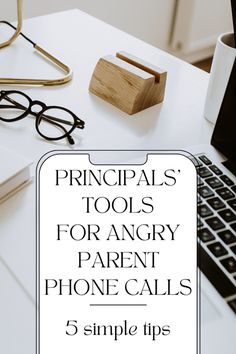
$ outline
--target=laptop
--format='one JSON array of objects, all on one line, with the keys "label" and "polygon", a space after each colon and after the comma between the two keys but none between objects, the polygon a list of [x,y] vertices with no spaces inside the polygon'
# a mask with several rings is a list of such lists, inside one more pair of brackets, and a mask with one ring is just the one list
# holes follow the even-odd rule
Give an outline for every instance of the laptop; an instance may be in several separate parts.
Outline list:
[{"label": "laptop", "polygon": [[212,137],[210,145],[194,146],[186,149],[195,156],[195,162],[198,173],[198,229],[199,267],[201,271],[201,346],[203,354],[236,354],[236,348],[236,61],[235,61]]}]

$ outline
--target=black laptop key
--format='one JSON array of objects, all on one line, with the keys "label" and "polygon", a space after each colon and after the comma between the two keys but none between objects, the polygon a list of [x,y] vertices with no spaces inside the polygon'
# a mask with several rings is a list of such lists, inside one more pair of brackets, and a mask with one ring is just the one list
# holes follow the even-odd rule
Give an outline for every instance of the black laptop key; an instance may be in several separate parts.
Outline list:
[{"label": "black laptop key", "polygon": [[229,302],[228,303],[231,308],[234,312],[236,315],[236,299],[233,300]]},{"label": "black laptop key", "polygon": [[224,247],[220,242],[216,242],[214,243],[209,245],[208,247],[209,249],[215,257],[219,258],[220,257],[227,255],[228,254],[227,250]]},{"label": "black laptop key", "polygon": [[236,259],[232,257],[228,257],[228,258],[222,260],[221,262],[225,269],[230,273],[231,273],[231,274],[236,272]]},{"label": "black laptop key", "polygon": [[231,228],[236,232],[236,223],[232,223],[231,225],[230,223]]},{"label": "black laptop key", "polygon": [[216,197],[210,199],[208,199],[207,202],[214,210],[218,210],[224,208],[225,206],[225,205],[220,198]]},{"label": "black laptop key", "polygon": [[202,203],[202,199],[201,199],[200,195],[197,195],[197,204],[198,204]]},{"label": "black laptop key", "polygon": [[198,230],[198,236],[200,240],[204,243],[205,243],[215,240],[215,237],[214,236],[208,228],[203,228],[205,229]]},{"label": "black laptop key", "polygon": [[236,295],[236,288],[235,286],[215,262],[211,256],[203,249],[199,243],[198,244],[198,264],[200,269],[205,275],[212,284],[221,295],[224,298]]},{"label": "black laptop key", "polygon": [[234,184],[234,183],[228,176],[224,175],[220,176],[221,180],[226,184],[229,186],[233,186]]},{"label": "black laptop key", "polygon": [[210,184],[210,187],[214,189],[218,188],[223,187],[224,184],[216,177],[209,177],[211,178],[207,178],[205,181],[209,186]]},{"label": "black laptop key", "polygon": [[225,228],[225,226],[218,217],[212,217],[208,219],[206,219],[206,223],[210,226],[211,229],[215,231]]},{"label": "black laptop key", "polygon": [[236,192],[236,186],[233,186],[232,189],[235,194]]},{"label": "black laptop key", "polygon": [[223,188],[217,189],[216,192],[225,200],[227,200],[233,198],[234,196],[233,192],[228,189],[229,188],[224,187]]},{"label": "black laptop key", "polygon": [[227,245],[228,245],[232,244],[236,242],[236,237],[233,233],[232,231],[228,230],[224,230],[218,233],[218,234],[222,241]]},{"label": "black laptop key", "polygon": [[202,203],[202,199],[200,195],[198,193],[197,198],[197,204],[198,204]]},{"label": "black laptop key", "polygon": [[232,246],[234,247],[231,247],[232,252],[236,255],[236,245]]},{"label": "black laptop key", "polygon": [[198,176],[197,183],[199,187],[203,185],[204,185],[204,183],[202,179]]},{"label": "black laptop key", "polygon": [[208,198],[214,196],[214,192],[207,186],[202,186],[204,187],[200,187],[198,190],[199,193],[201,197],[206,198]]},{"label": "black laptop key", "polygon": [[212,163],[207,156],[203,155],[197,157],[206,165],[211,165]]},{"label": "black laptop key", "polygon": [[203,166],[203,164],[200,160],[195,157],[191,158],[191,159],[194,165],[197,169],[202,166]]},{"label": "black laptop key", "polygon": [[201,178],[205,178],[213,176],[213,173],[206,167],[201,167],[198,169],[198,173]]},{"label": "black laptop key", "polygon": [[234,213],[229,209],[225,209],[221,211],[220,210],[219,214],[223,219],[225,221],[229,223],[235,221],[236,221],[236,217],[235,213]]},{"label": "black laptop key", "polygon": [[223,174],[223,173],[216,165],[212,165],[208,167],[210,168],[209,169],[215,173],[215,174],[219,176]]},{"label": "black laptop key", "polygon": [[230,200],[227,202],[234,211],[236,211],[236,199],[232,199],[234,200]]},{"label": "black laptop key", "polygon": [[197,221],[197,227],[199,228],[203,226],[203,222],[202,221],[198,216]]},{"label": "black laptop key", "polygon": [[199,215],[204,218],[209,216],[213,215],[213,213],[211,209],[205,204],[200,204],[202,205],[198,206],[197,210]]}]

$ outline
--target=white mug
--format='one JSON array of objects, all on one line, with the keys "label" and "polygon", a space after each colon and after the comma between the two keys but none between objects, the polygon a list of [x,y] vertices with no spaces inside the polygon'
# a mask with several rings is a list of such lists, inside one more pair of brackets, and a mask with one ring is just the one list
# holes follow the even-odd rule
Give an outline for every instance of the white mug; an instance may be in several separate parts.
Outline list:
[{"label": "white mug", "polygon": [[224,96],[233,66],[236,56],[236,50],[234,40],[234,35],[231,33],[226,33],[219,36],[216,47],[213,60],[209,81],[209,83],[205,106],[204,114],[206,119],[215,125],[217,119]]}]

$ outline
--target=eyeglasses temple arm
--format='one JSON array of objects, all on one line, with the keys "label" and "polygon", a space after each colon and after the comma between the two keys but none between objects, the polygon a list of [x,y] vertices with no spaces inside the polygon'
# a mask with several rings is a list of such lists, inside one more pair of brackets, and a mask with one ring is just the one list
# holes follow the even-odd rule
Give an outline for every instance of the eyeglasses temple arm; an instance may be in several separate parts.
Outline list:
[{"label": "eyeglasses temple arm", "polygon": [[[64,127],[57,123],[52,121],[42,114],[41,118],[47,122],[54,125],[63,130],[66,135],[66,137],[71,145],[75,144],[74,143],[74,141],[72,137],[71,138],[71,134],[70,136],[67,131]],[[36,116],[37,116],[37,114],[33,114]]]}]

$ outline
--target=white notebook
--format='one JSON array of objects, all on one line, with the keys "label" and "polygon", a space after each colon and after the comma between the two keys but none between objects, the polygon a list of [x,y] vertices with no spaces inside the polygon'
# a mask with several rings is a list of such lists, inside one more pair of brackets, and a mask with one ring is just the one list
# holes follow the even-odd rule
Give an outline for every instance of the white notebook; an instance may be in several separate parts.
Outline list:
[{"label": "white notebook", "polygon": [[0,204],[6,199],[16,192],[29,182],[30,178],[30,161],[26,159],[20,155],[10,150],[0,147]]}]

